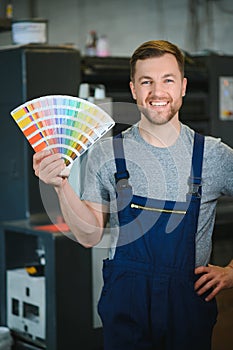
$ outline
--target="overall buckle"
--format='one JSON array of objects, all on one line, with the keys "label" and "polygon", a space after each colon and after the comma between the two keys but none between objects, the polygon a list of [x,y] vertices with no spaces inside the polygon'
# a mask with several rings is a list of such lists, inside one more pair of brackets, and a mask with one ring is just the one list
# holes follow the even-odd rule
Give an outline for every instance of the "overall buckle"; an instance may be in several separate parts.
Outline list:
[{"label": "overall buckle", "polygon": [[115,179],[116,183],[118,189],[122,189],[130,187],[129,183],[128,182],[129,177],[129,173],[127,170],[123,172],[118,172],[114,174]]},{"label": "overall buckle", "polygon": [[188,181],[189,189],[188,194],[190,194],[197,197],[201,197],[202,179],[203,178],[197,177],[189,177]]}]

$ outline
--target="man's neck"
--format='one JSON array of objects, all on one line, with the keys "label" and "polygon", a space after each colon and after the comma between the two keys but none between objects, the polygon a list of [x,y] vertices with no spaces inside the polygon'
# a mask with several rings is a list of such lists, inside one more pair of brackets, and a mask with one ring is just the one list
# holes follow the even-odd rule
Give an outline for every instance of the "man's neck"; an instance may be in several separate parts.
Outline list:
[{"label": "man's neck", "polygon": [[172,146],[176,141],[179,136],[181,127],[178,118],[174,117],[172,120],[165,124],[161,125],[157,125],[150,123],[147,119],[143,118],[140,120],[139,125],[139,131],[142,138],[148,143],[156,147],[159,147],[164,148]]}]

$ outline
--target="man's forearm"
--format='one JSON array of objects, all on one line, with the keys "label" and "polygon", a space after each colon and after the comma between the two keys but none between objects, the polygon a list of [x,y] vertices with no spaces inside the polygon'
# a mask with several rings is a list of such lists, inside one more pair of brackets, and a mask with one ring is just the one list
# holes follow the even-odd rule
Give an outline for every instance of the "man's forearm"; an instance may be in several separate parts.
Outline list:
[{"label": "man's forearm", "polygon": [[59,199],[61,210],[65,221],[69,227],[72,232],[75,236],[79,243],[86,247],[91,247],[97,244],[100,240],[102,236],[104,223],[103,215],[100,211],[100,207],[96,211],[84,201],[81,200],[70,185],[68,181],[66,181],[63,186],[56,189],[57,194]]}]

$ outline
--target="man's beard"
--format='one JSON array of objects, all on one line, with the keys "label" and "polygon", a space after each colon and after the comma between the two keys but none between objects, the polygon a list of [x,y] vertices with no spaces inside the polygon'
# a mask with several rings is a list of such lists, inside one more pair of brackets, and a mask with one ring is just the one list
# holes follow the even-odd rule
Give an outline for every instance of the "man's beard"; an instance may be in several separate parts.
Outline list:
[{"label": "man's beard", "polygon": [[147,120],[151,123],[155,125],[164,125],[171,121],[175,115],[176,115],[180,108],[182,104],[182,100],[179,104],[174,107],[172,107],[169,113],[167,113],[164,117],[162,113],[161,114],[155,111],[150,110],[142,106],[137,105],[140,111]]}]

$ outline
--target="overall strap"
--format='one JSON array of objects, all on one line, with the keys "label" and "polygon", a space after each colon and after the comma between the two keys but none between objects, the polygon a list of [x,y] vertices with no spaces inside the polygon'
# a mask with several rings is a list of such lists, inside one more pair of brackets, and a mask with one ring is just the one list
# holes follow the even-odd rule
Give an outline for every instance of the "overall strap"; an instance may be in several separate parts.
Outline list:
[{"label": "overall strap", "polygon": [[129,173],[128,172],[126,166],[124,151],[123,144],[123,140],[122,133],[119,134],[113,137],[113,145],[115,160],[116,168],[115,179],[116,183],[121,180],[125,180],[124,182],[128,184]]},{"label": "overall strap", "polygon": [[201,191],[202,181],[202,166],[203,162],[204,142],[204,136],[200,134],[195,132],[194,137],[192,160],[191,173],[188,181],[189,187],[189,194],[191,194],[198,197],[201,197],[202,189]]}]

